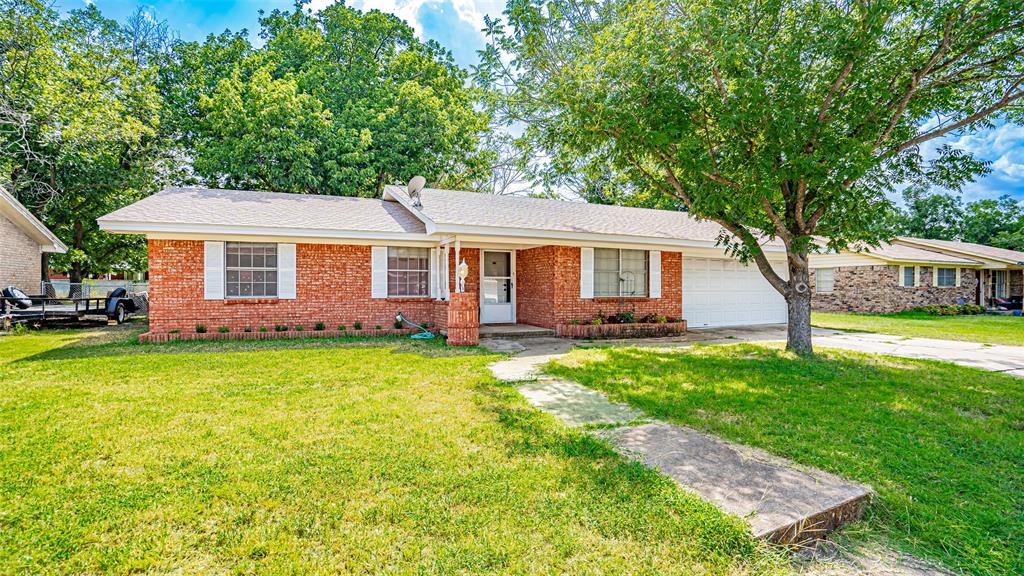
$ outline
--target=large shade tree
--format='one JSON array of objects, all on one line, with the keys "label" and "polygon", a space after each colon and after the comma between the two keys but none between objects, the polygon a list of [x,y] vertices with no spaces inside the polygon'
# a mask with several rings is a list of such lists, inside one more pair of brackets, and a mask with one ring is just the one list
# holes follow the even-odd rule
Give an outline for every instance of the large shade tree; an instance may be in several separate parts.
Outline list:
[{"label": "large shade tree", "polygon": [[171,109],[170,118],[176,137],[191,158],[197,176],[205,182],[235,188],[345,195],[378,195],[384,185],[422,173],[436,185],[470,187],[489,178],[494,155],[480,144],[489,127],[487,115],[479,108],[466,71],[455,64],[449,51],[432,41],[420,41],[407,23],[392,15],[376,11],[365,12],[337,3],[313,14],[299,1],[294,11],[273,11],[260,18],[263,46],[253,47],[243,35],[229,33],[175,46],[173,60],[162,72],[161,88]]},{"label": "large shade tree", "polygon": [[[629,178],[636,190],[656,190],[681,202],[696,216],[718,222],[727,232],[720,240],[740,258],[751,259],[789,305],[789,351],[812,353],[808,256],[819,242],[832,249],[885,239],[893,207],[886,194],[899,183],[934,184],[950,189],[984,171],[984,164],[946,145],[924,158],[921,146],[947,134],[984,128],[995,115],[1020,121],[1024,84],[1024,6],[1017,0],[766,0],[509,0],[505,21],[489,21],[490,44],[476,78],[495,91],[495,103],[508,121],[525,121],[535,144],[546,156],[611,165]],[[787,252],[787,271],[774,270],[761,247],[770,238],[782,242]]]},{"label": "large shade tree", "polygon": [[[115,268],[145,269],[145,241],[142,237],[109,235],[97,229],[96,218],[152,192],[165,165],[159,135],[160,96],[153,86],[154,70],[147,57],[154,49],[152,31],[128,27],[103,17],[95,7],[71,11],[62,17],[49,3],[36,0],[17,0],[0,2],[0,181],[38,215],[70,247],[67,254],[56,256],[50,265],[69,271],[73,283],[90,273],[103,273]],[[149,44],[143,46],[141,34],[148,33]]]}]

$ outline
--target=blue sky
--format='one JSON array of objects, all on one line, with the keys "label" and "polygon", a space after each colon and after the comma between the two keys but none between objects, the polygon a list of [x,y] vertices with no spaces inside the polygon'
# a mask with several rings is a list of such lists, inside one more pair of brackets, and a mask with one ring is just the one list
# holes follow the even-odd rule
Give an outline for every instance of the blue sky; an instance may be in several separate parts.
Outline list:
[{"label": "blue sky", "polygon": [[[450,49],[459,65],[468,67],[477,61],[476,51],[484,45],[482,33],[484,15],[501,16],[504,0],[351,0],[350,5],[363,9],[377,9],[395,14],[409,22],[421,37],[435,40]],[[256,41],[258,10],[290,9],[295,0],[93,0],[106,16],[121,20],[143,4],[157,19],[165,19],[185,40],[196,40],[227,29],[236,30],[247,28]],[[945,140],[991,162],[992,174],[964,187],[963,200],[969,201],[1008,194],[1024,202],[1024,127],[998,122],[993,129],[970,135],[949,138]],[[64,10],[85,5],[87,0],[57,0]],[[315,10],[330,4],[334,0],[312,0],[310,6]],[[938,142],[925,149],[925,154],[942,142]]]}]

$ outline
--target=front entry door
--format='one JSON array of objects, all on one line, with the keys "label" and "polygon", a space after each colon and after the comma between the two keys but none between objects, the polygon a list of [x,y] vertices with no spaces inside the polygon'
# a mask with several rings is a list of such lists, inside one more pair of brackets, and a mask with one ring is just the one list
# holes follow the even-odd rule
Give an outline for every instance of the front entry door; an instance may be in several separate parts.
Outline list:
[{"label": "front entry door", "polygon": [[492,251],[486,250],[482,252],[481,281],[481,308],[480,319],[481,323],[514,323],[514,252],[508,251]]}]

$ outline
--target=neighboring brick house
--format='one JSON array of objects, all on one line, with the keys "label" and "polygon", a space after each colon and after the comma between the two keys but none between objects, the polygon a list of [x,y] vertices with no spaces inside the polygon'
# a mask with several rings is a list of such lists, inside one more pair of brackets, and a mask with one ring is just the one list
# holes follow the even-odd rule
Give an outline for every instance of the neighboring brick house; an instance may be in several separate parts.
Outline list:
[{"label": "neighboring brick house", "polygon": [[1021,297],[1024,290],[1024,253],[968,243],[907,238],[898,238],[892,243],[856,252],[814,255],[811,259],[812,308],[816,310],[870,313],[895,312],[925,305],[960,304],[977,304],[993,307],[997,298]]},{"label": "neighboring brick house", "polygon": [[977,261],[981,266],[977,273],[980,287],[977,293],[977,303],[992,307],[998,300],[1019,299],[1024,298],[1024,252],[965,242],[911,238],[904,237],[896,241],[902,244],[937,251]]},{"label": "neighboring brick house", "polygon": [[[99,219],[102,230],[147,235],[149,248],[150,339],[159,339],[174,332],[193,333],[200,324],[208,331],[272,331],[276,325],[303,326],[386,328],[392,327],[397,313],[448,332],[449,342],[474,343],[479,324],[528,324],[549,328],[589,322],[598,316],[630,311],[633,315],[684,321],[694,327],[786,322],[786,303],[757,270],[730,258],[718,243],[721,227],[677,212],[430,189],[412,195],[395,185],[377,199],[173,187]],[[770,242],[763,247],[773,264],[784,271],[784,248]]]},{"label": "neighboring brick house", "polygon": [[41,275],[41,256],[43,252],[56,253],[66,252],[66,246],[19,202],[5,190],[0,187],[0,289],[13,285],[30,294],[39,294]]}]

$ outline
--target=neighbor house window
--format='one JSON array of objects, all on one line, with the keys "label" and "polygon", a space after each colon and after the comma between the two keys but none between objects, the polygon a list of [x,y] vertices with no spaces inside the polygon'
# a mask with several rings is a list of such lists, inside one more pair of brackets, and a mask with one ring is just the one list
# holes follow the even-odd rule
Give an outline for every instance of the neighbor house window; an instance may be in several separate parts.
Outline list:
[{"label": "neighbor house window", "polygon": [[912,287],[916,285],[916,267],[910,266],[906,266],[901,268],[901,286],[906,287]]},{"label": "neighbor house window", "polygon": [[816,271],[816,285],[815,283],[816,292],[821,293],[832,293],[834,286],[834,268],[822,268],[817,270]]},{"label": "neighbor house window", "polygon": [[594,252],[594,297],[615,297],[624,296],[645,297],[648,293],[648,267],[647,252],[642,250],[627,250],[596,248]]},{"label": "neighbor house window", "polygon": [[952,287],[956,285],[956,268],[938,268],[936,272],[936,286],[941,287]]},{"label": "neighbor house window", "polygon": [[430,252],[429,248],[388,247],[388,296],[395,297],[424,297],[429,296],[429,262]]},{"label": "neighbor house window", "polygon": [[251,297],[277,297],[277,245],[272,243],[250,243],[228,242],[226,246],[226,297],[244,298]]}]

